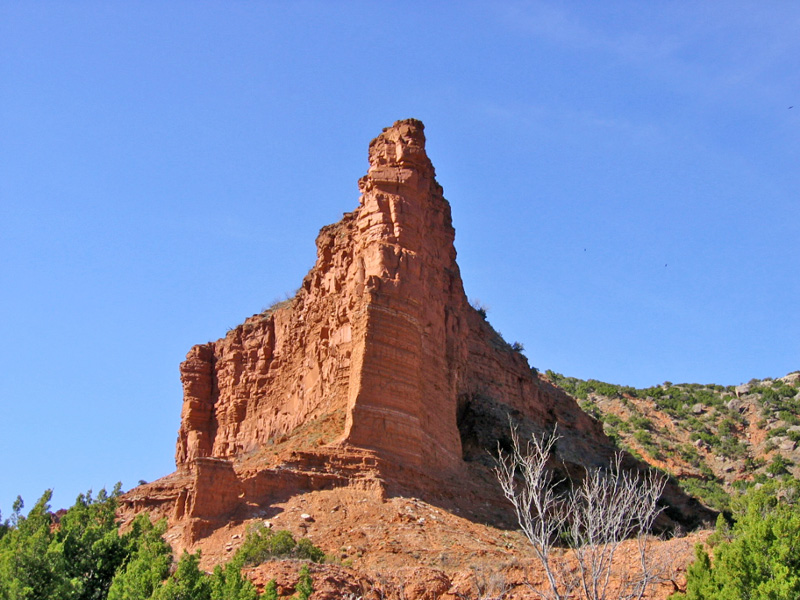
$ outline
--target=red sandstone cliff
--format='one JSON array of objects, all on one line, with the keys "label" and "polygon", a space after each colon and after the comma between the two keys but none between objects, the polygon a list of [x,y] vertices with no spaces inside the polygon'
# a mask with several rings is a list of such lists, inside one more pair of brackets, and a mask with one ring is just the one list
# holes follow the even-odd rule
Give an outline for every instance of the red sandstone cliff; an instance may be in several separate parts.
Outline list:
[{"label": "red sandstone cliff", "polygon": [[522,356],[510,350],[466,300],[457,264],[450,210],[424,148],[423,125],[410,119],[387,129],[370,144],[368,173],[360,182],[360,206],[337,224],[323,228],[317,240],[317,261],[294,299],[275,309],[253,317],[219,341],[193,348],[181,368],[185,397],[176,458],[178,467],[197,457],[233,458],[258,448],[278,435],[288,433],[304,422],[339,411],[347,416],[338,442],[375,450],[392,461],[433,471],[457,469],[463,458],[457,422],[458,398],[482,395],[513,407],[545,426],[564,419],[587,433],[600,431],[573,403],[563,406],[541,388]]},{"label": "red sandstone cliff", "polygon": [[407,119],[388,128],[369,145],[369,173],[359,181],[361,195],[358,207],[336,224],[323,227],[317,239],[317,259],[295,297],[249,319],[218,341],[193,347],[181,367],[184,397],[174,474],[129,493],[124,500],[124,511],[150,510],[186,524],[186,543],[202,537],[234,515],[243,519],[293,491],[352,485],[383,490],[390,484],[449,491],[451,507],[479,495],[499,503],[499,490],[476,485],[467,493],[471,471],[507,435],[509,415],[527,432],[559,427],[558,457],[567,464],[604,464],[614,450],[598,423],[581,411],[574,400],[533,373],[524,357],[513,350],[466,300],[457,263],[450,209],[425,150],[423,124]]}]

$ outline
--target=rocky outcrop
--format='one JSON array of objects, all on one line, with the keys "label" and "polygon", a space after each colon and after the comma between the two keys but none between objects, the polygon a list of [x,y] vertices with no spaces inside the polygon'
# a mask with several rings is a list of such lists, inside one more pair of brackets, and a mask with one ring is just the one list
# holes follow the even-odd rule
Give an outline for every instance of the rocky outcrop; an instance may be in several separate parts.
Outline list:
[{"label": "rocky outcrop", "polygon": [[546,426],[560,420],[595,435],[598,428],[573,404],[544,391],[522,355],[512,350],[467,302],[457,265],[450,209],[425,151],[423,125],[417,120],[396,122],[370,144],[369,171],[360,181],[360,206],[337,224],[323,228],[317,240],[317,261],[294,298],[250,319],[219,341],[192,348],[181,368],[185,398],[176,456],[178,466],[200,457],[235,458],[257,449],[307,421],[342,410],[346,415],[344,428],[335,441],[373,450],[397,463],[433,471],[458,469],[463,457],[457,421],[458,399],[492,398]]},{"label": "rocky outcrop", "polygon": [[469,311],[456,264],[450,210],[425,152],[422,123],[403,121],[386,131],[370,144],[370,171],[359,183],[362,194],[359,208],[334,225],[323,228],[317,240],[317,261],[293,300],[248,320],[222,340],[193,348],[180,370],[184,387],[184,408],[176,456],[178,466],[199,457],[234,458],[255,449],[309,420],[342,410],[347,416],[337,441],[376,450],[402,464],[437,469],[454,469],[462,459],[455,404],[467,359],[465,314]]},{"label": "rocky outcrop", "polygon": [[[194,519],[202,525],[188,528],[195,536],[236,513],[243,517],[293,486],[307,490],[361,482],[392,481],[411,486],[464,479],[469,461],[479,462],[507,435],[509,415],[527,432],[560,427],[559,456],[563,462],[590,465],[605,463],[614,449],[597,422],[582,412],[573,399],[537,376],[523,355],[513,349],[467,301],[458,269],[450,210],[425,149],[424,125],[417,120],[404,120],[386,129],[369,146],[369,172],[359,181],[360,205],[337,223],[323,228],[317,239],[317,260],[294,297],[250,318],[218,341],[193,347],[181,367],[184,400],[176,453],[177,474],[130,494],[127,507],[134,512],[147,506],[147,488],[173,520]],[[288,440],[294,444],[282,454],[279,450]],[[169,491],[171,485],[184,486],[180,492]],[[458,490],[451,493],[457,504]]]}]

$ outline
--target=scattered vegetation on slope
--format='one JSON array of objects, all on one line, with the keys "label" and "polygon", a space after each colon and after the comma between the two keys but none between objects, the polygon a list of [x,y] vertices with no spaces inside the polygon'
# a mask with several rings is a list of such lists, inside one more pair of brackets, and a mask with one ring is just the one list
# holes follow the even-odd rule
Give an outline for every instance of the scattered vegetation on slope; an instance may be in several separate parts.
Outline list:
[{"label": "scattered vegetation on slope", "polygon": [[736,386],[664,383],[658,386],[640,389],[593,380],[586,381],[547,371],[546,377],[577,399],[583,410],[603,422],[605,432],[622,448],[675,476],[686,491],[717,510],[729,510],[731,492],[751,482],[763,482],[792,475],[800,477],[800,373],[794,373],[778,379],[752,380],[747,384]]}]

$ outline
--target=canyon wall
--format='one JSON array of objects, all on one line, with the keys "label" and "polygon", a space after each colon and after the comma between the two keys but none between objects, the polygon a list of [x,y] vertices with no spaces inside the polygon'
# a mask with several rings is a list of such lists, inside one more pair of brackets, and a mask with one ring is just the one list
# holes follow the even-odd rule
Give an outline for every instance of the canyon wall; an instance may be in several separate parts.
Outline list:
[{"label": "canyon wall", "polygon": [[[425,150],[424,127],[418,120],[403,120],[384,130],[369,146],[369,171],[359,182],[359,206],[336,223],[322,228],[317,239],[317,259],[294,297],[249,318],[218,341],[192,347],[180,369],[184,395],[176,453],[176,473],[128,492],[121,503],[125,520],[143,509],[181,525],[187,546],[234,518],[245,519],[264,514],[264,507],[303,491],[353,486],[383,494],[390,490],[436,498],[451,510],[467,504],[491,517],[507,512],[498,487],[490,483],[491,451],[508,442],[510,420],[524,436],[558,428],[557,465],[605,465],[615,449],[599,423],[581,411],[574,399],[539,376],[466,299],[457,263],[450,209]],[[677,490],[667,490],[680,503]]]},{"label": "canyon wall", "polygon": [[308,421],[335,414],[344,415],[341,433],[327,442],[371,449],[392,462],[432,472],[458,470],[463,458],[457,414],[466,402],[488,400],[505,405],[544,427],[562,421],[588,435],[603,435],[570,399],[545,390],[523,356],[511,349],[466,300],[457,263],[450,209],[425,150],[424,126],[416,119],[397,122],[369,144],[369,173],[359,181],[360,205],[338,223],[322,229],[317,239],[317,260],[294,298],[247,320],[221,340],[192,348],[181,368],[184,402],[176,456],[178,466],[200,457],[234,458],[253,451]]}]

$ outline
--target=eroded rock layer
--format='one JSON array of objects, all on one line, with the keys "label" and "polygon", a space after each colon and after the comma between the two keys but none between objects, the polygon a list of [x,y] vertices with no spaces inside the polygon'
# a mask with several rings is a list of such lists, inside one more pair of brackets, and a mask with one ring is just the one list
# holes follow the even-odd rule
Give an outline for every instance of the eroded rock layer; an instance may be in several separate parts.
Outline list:
[{"label": "eroded rock layer", "polygon": [[[250,318],[218,341],[193,347],[181,367],[184,400],[176,453],[177,473],[128,495],[127,510],[153,510],[173,520],[196,519],[189,537],[196,538],[215,521],[264,505],[291,488],[310,489],[393,480],[409,486],[463,480],[471,462],[481,462],[507,433],[509,415],[526,433],[559,427],[559,460],[582,465],[605,464],[613,449],[598,423],[581,411],[573,399],[538,377],[521,354],[508,345],[466,299],[457,263],[450,209],[425,150],[423,124],[407,119],[388,128],[369,145],[369,173],[359,181],[360,205],[336,224],[323,227],[317,239],[317,260],[294,297]],[[295,440],[292,456],[270,451],[288,440]],[[450,490],[457,505],[460,491]]]},{"label": "eroded rock layer", "polygon": [[294,298],[250,319],[219,341],[194,347],[181,367],[185,399],[175,461],[179,466],[199,457],[232,458],[251,452],[307,421],[340,411],[345,412],[345,427],[336,441],[374,450],[396,462],[433,471],[457,469],[463,458],[457,421],[458,399],[488,397],[521,411],[543,426],[565,417],[587,433],[596,433],[596,426],[571,404],[565,408],[543,391],[523,356],[510,349],[467,302],[457,264],[450,210],[425,149],[423,126],[418,120],[396,122],[370,144],[368,173],[360,182],[360,206],[336,224],[323,228],[317,240],[317,261]]}]

